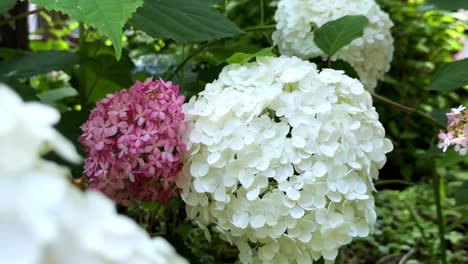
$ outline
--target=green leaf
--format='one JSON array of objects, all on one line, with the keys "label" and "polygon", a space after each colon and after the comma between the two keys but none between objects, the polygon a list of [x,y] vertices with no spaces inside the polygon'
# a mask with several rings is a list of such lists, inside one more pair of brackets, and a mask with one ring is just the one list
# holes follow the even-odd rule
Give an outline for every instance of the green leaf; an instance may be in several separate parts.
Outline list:
[{"label": "green leaf", "polygon": [[16,0],[1,0],[0,3],[0,15],[1,15],[7,12],[15,6],[16,2]]},{"label": "green leaf", "polygon": [[0,75],[0,83],[3,83],[7,85],[11,88],[25,101],[36,101],[39,99],[37,98],[35,89],[21,82],[16,78],[10,77],[12,78],[2,78]]},{"label": "green leaf", "polygon": [[120,61],[116,61],[114,57],[110,55],[99,55],[99,56],[87,58],[85,62],[80,66],[83,67],[85,78],[84,83],[80,83],[80,87],[85,87],[86,97],[89,102],[96,102],[105,97],[108,93],[112,93],[128,87],[132,84],[131,72],[134,67],[134,65],[128,57],[129,56],[124,56]]},{"label": "green leaf", "polygon": [[61,88],[49,90],[41,93],[36,96],[43,102],[50,103],[54,103],[66,98],[71,97],[77,96],[79,94],[78,93],[74,88],[70,87],[63,87],[65,88]]},{"label": "green leaf", "polygon": [[440,157],[436,159],[436,163],[437,167],[443,168],[444,167],[449,167],[455,165],[460,162],[464,161],[467,157],[461,155],[452,148],[451,148],[446,151],[447,152],[441,152],[443,151],[439,149],[441,153],[442,153]]},{"label": "green leaf", "polygon": [[426,87],[426,90],[434,90],[444,92],[448,92],[466,85],[468,85],[468,58],[465,59],[445,64],[436,72],[429,87]]},{"label": "green leaf", "polygon": [[11,58],[17,56],[21,56],[25,53],[24,52],[23,50],[8,48],[0,48],[0,58],[4,59]]},{"label": "green leaf", "polygon": [[258,57],[271,56],[275,56],[275,55],[272,50],[272,47],[268,47],[270,48],[265,48],[255,53],[241,53],[241,52],[233,54],[232,56],[227,59],[226,60],[227,63],[232,64],[243,64],[249,61],[254,58]]},{"label": "green leaf", "polygon": [[443,124],[447,123],[448,119],[446,114],[451,111],[449,110],[451,109],[434,109],[434,110],[430,112],[430,116],[434,118],[436,120]]},{"label": "green leaf", "polygon": [[330,56],[334,54],[342,48],[350,43],[355,39],[361,37],[363,34],[364,29],[369,23],[368,19],[364,16],[360,15],[354,16],[345,16],[336,20],[328,22],[323,25],[315,31],[314,41],[317,46],[328,55]]},{"label": "green leaf", "polygon": [[459,205],[463,205],[468,204],[468,181],[463,181],[462,185],[455,191],[455,196],[456,204]]},{"label": "green leaf", "polygon": [[188,43],[206,41],[230,37],[243,33],[238,27],[225,16],[214,9],[207,0],[146,0],[143,7],[139,8],[129,23],[153,37],[164,38],[169,38],[181,43]]},{"label": "green leaf", "polygon": [[340,59],[333,62],[332,63],[332,68],[336,70],[343,70],[348,77],[359,79],[359,77],[357,73],[353,67],[347,62],[343,60]]},{"label": "green leaf", "polygon": [[139,7],[143,4],[143,0],[59,0],[33,0],[32,2],[47,9],[59,11],[70,16],[76,20],[83,22],[95,28],[100,32],[108,37],[113,43],[117,59],[120,59],[122,48],[122,38],[123,28],[125,24],[135,11]]},{"label": "green leaf", "polygon": [[21,56],[15,57],[11,57],[0,62],[0,76],[9,77],[13,76],[16,77],[29,77],[40,74],[49,72],[54,70],[58,70],[67,68],[77,64],[79,60],[77,55],[73,53],[64,51],[47,51],[45,52],[26,52]]},{"label": "green leaf", "polygon": [[428,4],[434,5],[436,8],[440,9],[453,10],[464,9],[468,9],[468,1],[464,0],[428,0]]}]

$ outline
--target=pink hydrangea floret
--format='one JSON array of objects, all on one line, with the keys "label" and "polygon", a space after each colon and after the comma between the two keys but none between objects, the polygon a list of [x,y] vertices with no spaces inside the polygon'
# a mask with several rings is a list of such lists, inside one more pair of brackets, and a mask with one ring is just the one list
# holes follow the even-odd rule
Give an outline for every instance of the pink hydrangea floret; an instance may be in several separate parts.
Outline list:
[{"label": "pink hydrangea floret", "polygon": [[458,152],[461,155],[466,155],[468,151],[468,110],[464,106],[460,106],[457,108],[452,108],[451,112],[447,113],[448,120],[447,127],[448,133],[441,130],[438,136],[439,140],[438,147],[446,151],[449,146],[454,146],[454,150]]},{"label": "pink hydrangea floret", "polygon": [[131,88],[117,92],[98,102],[95,109],[91,113],[88,121],[81,126],[82,134],[79,138],[79,142],[84,146],[84,150],[88,155],[85,161],[84,176],[91,188],[102,192],[119,204],[130,205],[134,200],[143,201],[159,201],[166,204],[170,198],[178,194],[175,184],[177,176],[182,168],[181,159],[181,154],[186,151],[186,147],[182,141],[182,135],[185,129],[184,122],[184,115],[181,108],[185,98],[179,94],[179,87],[163,80],[154,81],[149,77],[145,82],[137,81]]}]

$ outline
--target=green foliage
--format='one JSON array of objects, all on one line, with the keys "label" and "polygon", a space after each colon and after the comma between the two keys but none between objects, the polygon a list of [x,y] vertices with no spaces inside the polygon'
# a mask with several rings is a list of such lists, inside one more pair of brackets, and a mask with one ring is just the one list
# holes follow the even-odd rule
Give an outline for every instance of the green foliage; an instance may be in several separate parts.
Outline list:
[{"label": "green foliage", "polygon": [[430,85],[426,89],[430,90],[434,90],[444,92],[448,92],[466,85],[468,85],[468,58],[461,60],[457,61],[443,65],[435,74]]},{"label": "green foliage", "polygon": [[328,22],[323,25],[315,31],[314,36],[314,41],[317,46],[328,55],[331,56],[337,52],[342,48],[350,43],[355,39],[361,37],[363,34],[364,29],[369,23],[368,19],[364,16],[360,15],[354,16],[345,16],[336,20]]},{"label": "green foliage", "polygon": [[232,56],[227,59],[226,58],[226,62],[230,64],[234,64],[238,63],[239,64],[243,64],[257,57],[274,56],[276,55],[273,52],[271,47],[269,48],[265,48],[255,53],[243,53],[241,52],[233,54]]},{"label": "green foliage", "polygon": [[434,5],[436,8],[441,9],[453,10],[464,9],[468,9],[468,1],[464,0],[428,0],[428,3]]},{"label": "green foliage", "polygon": [[81,89],[81,96],[89,103],[94,103],[103,98],[109,93],[112,93],[122,89],[130,87],[132,83],[131,71],[134,69],[134,65],[128,56],[128,54],[124,52],[122,57],[118,62],[114,57],[111,49],[97,42],[90,43],[83,43],[79,53],[81,57],[80,68],[74,71],[73,77],[78,80],[78,83]]},{"label": "green foliage", "polygon": [[463,181],[461,186],[457,189],[454,196],[456,201],[456,204],[459,206],[468,204],[468,180],[464,180],[466,181]]},{"label": "green foliage", "polygon": [[73,97],[78,95],[78,93],[75,88],[69,87],[64,87],[62,88],[54,89],[43,92],[39,94],[37,94],[37,97],[43,102],[51,104],[58,102],[66,98]]},{"label": "green foliage", "polygon": [[85,23],[94,27],[109,38],[113,43],[115,50],[117,59],[120,59],[122,47],[122,33],[123,27],[127,21],[139,6],[143,5],[143,0],[63,0],[59,1],[53,0],[33,0],[32,2],[49,10],[56,10],[68,15],[77,20]]},{"label": "green foliage", "polygon": [[46,51],[44,52],[26,52],[20,56],[11,57],[0,62],[0,78],[11,77],[11,76],[18,77],[31,77],[40,74],[49,72],[54,70],[58,70],[68,68],[78,63],[78,57],[73,53],[62,51]]},{"label": "green foliage", "polygon": [[237,26],[224,16],[211,7],[209,1],[203,0],[147,0],[142,8],[139,8],[129,23],[153,37],[164,38],[169,38],[181,43],[188,43],[212,40],[235,36],[243,32]]},{"label": "green foliage", "polygon": [[[32,0],[41,6],[68,14],[71,18],[64,17],[52,12],[41,12],[41,17],[47,24],[34,33],[42,38],[29,41],[31,50],[44,52],[30,52],[0,48],[0,81],[12,86],[26,100],[39,100],[58,108],[63,114],[57,128],[81,150],[77,138],[80,134],[80,127],[86,120],[93,105],[107,94],[130,86],[136,79],[143,80],[149,77],[171,79],[180,86],[187,99],[201,91],[206,84],[215,80],[226,63],[246,63],[257,56],[273,56],[271,36],[276,1],[263,1],[239,0],[223,1],[215,0],[115,0]],[[391,153],[376,185],[380,189],[376,196],[378,219],[375,235],[355,241],[340,252],[341,263],[398,263],[408,254],[407,263],[437,263],[439,247],[436,203],[431,185],[434,172],[428,164],[432,159],[436,160],[437,175],[441,177],[440,202],[444,210],[448,261],[452,263],[468,263],[466,233],[468,229],[467,210],[468,177],[466,159],[451,149],[444,153],[434,145],[440,125],[410,113],[405,113],[374,101],[387,134],[394,144],[395,150]],[[380,0],[383,9],[389,13],[395,25],[392,31],[395,42],[394,60],[390,71],[376,91],[396,102],[429,114],[444,125],[447,121],[446,114],[448,108],[457,106],[466,98],[467,88],[454,90],[467,84],[467,59],[453,63],[453,54],[462,48],[460,41],[465,35],[468,25],[460,15],[440,10],[429,10],[422,0],[401,1]],[[196,228],[196,224],[187,219],[182,201],[174,198],[167,207],[148,201],[120,211],[135,220],[152,235],[164,235],[191,263],[234,263],[237,259],[238,250],[220,238],[212,228],[212,244],[208,243],[202,230]],[[363,16],[348,16],[326,24],[315,32],[315,43],[328,54],[332,55],[361,35],[368,22]],[[313,61],[321,68],[329,67],[345,71],[349,76],[358,77],[353,68],[342,60],[326,62],[318,59]],[[466,1],[435,1],[436,7],[454,9],[453,4],[466,4]],[[8,9],[15,1],[0,0],[0,11]],[[74,166],[72,173],[74,177],[82,177],[83,166]],[[85,22],[78,40],[76,35],[77,21]],[[123,36],[122,31],[126,23],[129,28]],[[111,41],[104,39],[99,33],[106,35]]]},{"label": "green foliage", "polygon": [[[437,263],[435,259],[439,245],[437,241],[437,225],[435,221],[435,207],[433,206],[434,198],[429,184],[422,183],[414,187],[408,187],[401,191],[393,190],[386,188],[378,191],[376,195],[376,206],[378,218],[374,235],[364,239],[358,239],[341,250],[342,264],[369,263],[381,263],[385,264],[398,263],[409,252],[407,263],[423,264],[430,263]],[[449,243],[448,254],[448,263],[464,263],[468,260],[468,256],[460,249],[468,240],[464,233],[463,228],[452,226],[455,222],[463,221],[463,215],[468,212],[465,208],[458,211],[449,211],[447,237]],[[453,207],[456,202],[452,199],[446,199],[443,204],[447,208]],[[452,189],[449,189],[447,195],[452,195]]]},{"label": "green foliage", "polygon": [[7,12],[11,9],[13,8],[16,3],[16,0],[3,0],[1,1],[0,2],[0,15],[1,15]]}]

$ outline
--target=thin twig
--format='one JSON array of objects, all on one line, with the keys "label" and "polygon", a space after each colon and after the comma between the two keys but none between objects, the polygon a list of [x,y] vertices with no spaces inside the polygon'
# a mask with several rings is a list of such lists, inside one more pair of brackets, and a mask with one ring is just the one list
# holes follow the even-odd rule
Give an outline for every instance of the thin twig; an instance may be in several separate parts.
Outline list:
[{"label": "thin twig", "polygon": [[260,25],[263,25],[264,21],[264,1],[262,0],[260,0]]},{"label": "thin twig", "polygon": [[380,180],[375,182],[374,185],[377,186],[392,184],[401,184],[410,186],[414,186],[418,184],[415,183],[410,181],[403,180],[399,180],[396,179],[392,180]]},{"label": "thin twig", "polygon": [[177,74],[186,64],[186,63],[190,61],[191,59],[204,50],[212,44],[212,42],[209,42],[201,46],[186,57],[175,69],[169,76],[167,79],[172,79],[176,73]]},{"label": "thin twig", "polygon": [[0,22],[0,26],[6,25],[12,21],[18,20],[28,16],[32,14],[35,14],[46,10],[43,8],[38,8],[40,9],[33,10],[23,13],[20,14],[15,16],[11,16],[1,21]]},{"label": "thin twig", "polygon": [[376,99],[385,103],[399,110],[407,113],[416,114],[429,120],[435,124],[442,127],[446,126],[445,124],[435,119],[429,115],[421,112],[414,108],[409,107],[405,106],[385,97],[377,94],[373,92],[370,92],[372,96]]},{"label": "thin twig", "polygon": [[276,25],[275,24],[271,24],[269,25],[261,25],[249,27],[242,29],[242,30],[246,32],[257,31],[266,30],[275,29]]},{"label": "thin twig", "polygon": [[408,259],[411,255],[413,255],[416,250],[414,249],[416,248],[411,248],[400,260],[398,263],[399,264],[404,264]]}]

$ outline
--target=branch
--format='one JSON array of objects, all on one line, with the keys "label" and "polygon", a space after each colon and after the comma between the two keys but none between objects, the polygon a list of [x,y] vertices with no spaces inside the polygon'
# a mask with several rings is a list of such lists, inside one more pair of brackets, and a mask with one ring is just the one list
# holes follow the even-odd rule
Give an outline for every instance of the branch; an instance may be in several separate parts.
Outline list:
[{"label": "branch", "polygon": [[248,32],[257,31],[266,30],[275,29],[276,25],[272,24],[268,25],[261,25],[249,27],[242,29],[243,31]]},{"label": "branch", "polygon": [[390,99],[372,92],[370,92],[372,96],[373,97],[378,100],[391,106],[399,110],[407,113],[416,114],[427,119],[435,124],[439,126],[445,127],[447,125],[435,119],[429,115],[425,113],[421,112],[414,108],[409,107],[398,103]]},{"label": "branch", "polygon": [[0,26],[2,26],[8,24],[12,21],[18,20],[28,16],[32,14],[35,14],[45,10],[44,8],[40,8],[35,10],[34,10],[23,13],[15,16],[11,16],[1,21],[0,22]]},{"label": "branch", "polygon": [[186,64],[188,62],[194,57],[198,54],[204,50],[212,44],[212,42],[209,42],[201,46],[190,54],[179,64],[177,66],[173,72],[171,73],[167,79],[169,80],[173,78],[175,74],[183,68]]}]

